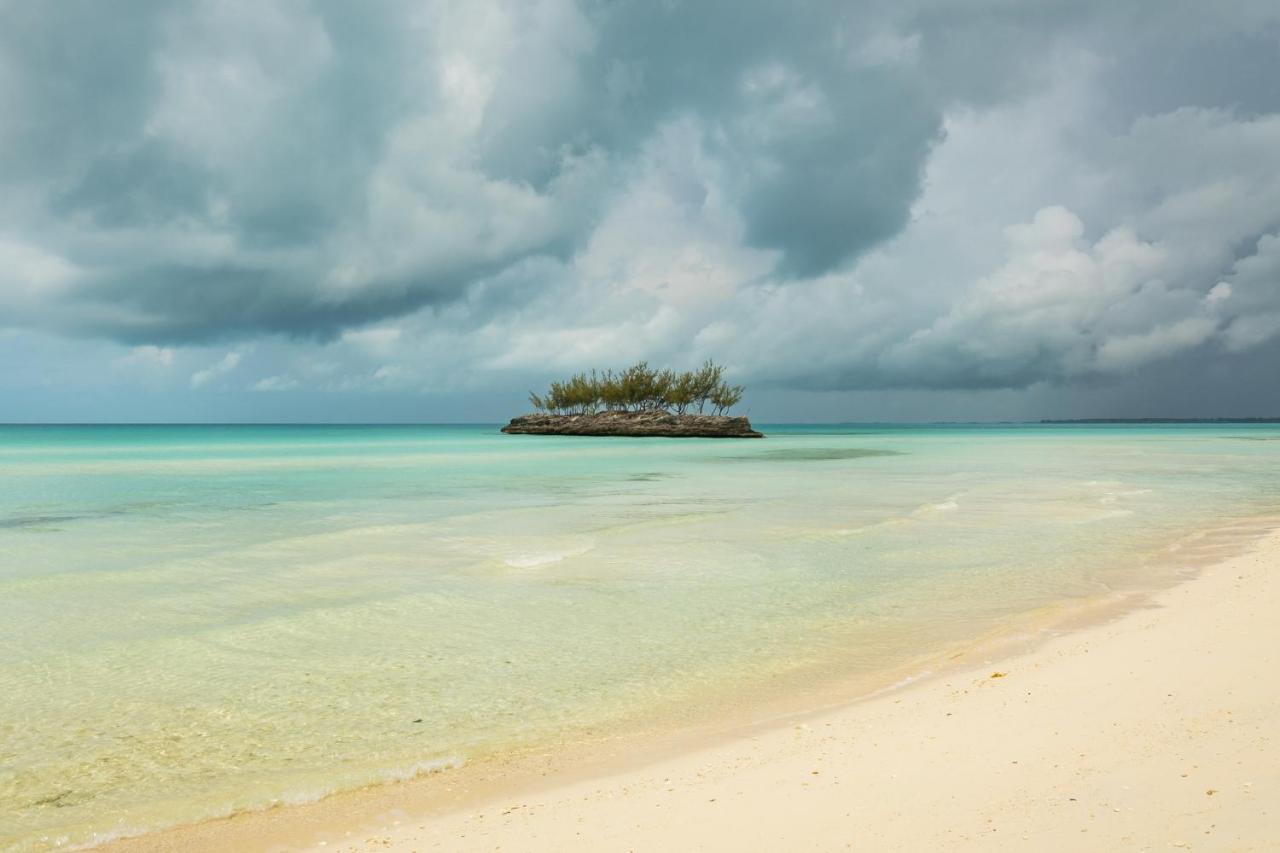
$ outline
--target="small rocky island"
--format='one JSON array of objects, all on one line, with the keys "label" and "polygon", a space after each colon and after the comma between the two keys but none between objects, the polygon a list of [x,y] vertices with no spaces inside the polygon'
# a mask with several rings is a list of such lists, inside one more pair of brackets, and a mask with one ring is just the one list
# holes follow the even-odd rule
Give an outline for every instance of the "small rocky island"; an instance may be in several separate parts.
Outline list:
[{"label": "small rocky island", "polygon": [[741,401],[744,388],[723,382],[723,368],[709,361],[697,370],[678,373],[668,370],[655,370],[643,361],[616,374],[612,371],[583,373],[561,382],[552,382],[546,394],[530,393],[529,398],[537,412],[512,419],[501,431],[508,434],[711,438],[762,438],[763,434],[753,429],[746,417],[726,415],[727,410]]},{"label": "small rocky island", "polygon": [[605,411],[589,414],[530,414],[514,418],[501,432],[511,434],[570,435],[587,436],[645,436],[731,438],[761,438],[763,434],[753,429],[747,418],[702,414],[677,415],[660,411],[625,412],[621,411]]}]

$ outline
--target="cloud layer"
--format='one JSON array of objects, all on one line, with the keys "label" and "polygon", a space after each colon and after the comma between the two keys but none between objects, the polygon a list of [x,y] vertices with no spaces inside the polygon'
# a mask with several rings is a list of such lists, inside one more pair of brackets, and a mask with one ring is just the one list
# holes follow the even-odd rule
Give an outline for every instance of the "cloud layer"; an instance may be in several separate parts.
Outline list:
[{"label": "cloud layer", "polygon": [[632,2],[240,3],[191,1],[135,5],[127,17],[98,3],[0,4],[0,337],[62,340],[68,361],[100,348],[123,381],[188,390],[442,390],[513,385],[549,372],[644,357],[681,366],[714,355],[747,380],[808,389],[992,389],[1091,383],[1160,369],[1180,356],[1247,360],[1280,334],[1280,99],[1280,14],[1271,3],[1062,4],[821,2]]}]

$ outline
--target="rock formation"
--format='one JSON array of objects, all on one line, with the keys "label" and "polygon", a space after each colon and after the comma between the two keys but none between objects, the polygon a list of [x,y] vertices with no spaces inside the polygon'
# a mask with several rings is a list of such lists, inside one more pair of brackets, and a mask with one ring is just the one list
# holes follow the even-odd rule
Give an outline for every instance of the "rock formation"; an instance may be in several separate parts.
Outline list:
[{"label": "rock formation", "polygon": [[763,434],[751,428],[748,418],[719,415],[687,414],[679,415],[660,410],[606,411],[590,414],[530,414],[514,418],[501,432],[511,434],[603,436],[732,438],[762,438]]}]

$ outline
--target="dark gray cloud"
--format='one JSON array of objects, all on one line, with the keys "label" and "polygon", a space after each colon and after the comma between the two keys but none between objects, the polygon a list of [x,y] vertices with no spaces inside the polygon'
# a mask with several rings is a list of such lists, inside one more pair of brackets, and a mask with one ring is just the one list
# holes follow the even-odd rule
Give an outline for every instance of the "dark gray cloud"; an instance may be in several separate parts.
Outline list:
[{"label": "dark gray cloud", "polygon": [[[123,16],[99,3],[12,7],[3,41],[7,111],[22,118],[6,133],[1,173],[12,191],[4,225],[15,238],[66,260],[84,272],[65,298],[81,305],[101,301],[138,309],[61,318],[53,305],[47,322],[81,332],[160,342],[223,338],[265,332],[330,335],[337,329],[457,297],[468,283],[531,254],[563,256],[589,238],[593,210],[606,203],[615,176],[662,123],[694,115],[729,170],[750,245],[779,250],[779,268],[802,276],[826,272],[891,235],[903,225],[942,113],[907,66],[863,66],[855,59],[858,19],[832,2],[787,9],[774,4],[509,4],[486,9],[459,4],[352,11],[343,4],[159,4],[135,7]],[[417,244],[392,266],[373,258],[391,238]]]},{"label": "dark gray cloud", "polygon": [[468,386],[604,360],[725,358],[743,378],[808,389],[1000,389],[1107,382],[1181,358],[1259,360],[1280,330],[1280,94],[1280,12],[1270,3],[885,2],[434,2],[131,3],[128,14],[102,3],[0,3],[0,329],[106,340],[141,349],[121,362],[271,388]]}]

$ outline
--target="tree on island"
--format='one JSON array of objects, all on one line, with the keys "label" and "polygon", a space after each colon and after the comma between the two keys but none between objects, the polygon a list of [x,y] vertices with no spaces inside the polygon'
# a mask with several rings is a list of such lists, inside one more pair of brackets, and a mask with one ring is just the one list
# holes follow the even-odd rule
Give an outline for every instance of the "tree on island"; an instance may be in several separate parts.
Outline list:
[{"label": "tree on island", "polygon": [[682,416],[695,407],[701,415],[709,404],[714,415],[722,414],[742,400],[743,386],[726,384],[723,379],[724,368],[708,360],[700,369],[678,373],[671,370],[655,370],[642,361],[615,374],[612,370],[577,374],[564,381],[553,381],[544,395],[530,392],[529,399],[536,410],[553,414],[593,414],[602,410],[627,412],[662,411]]}]

